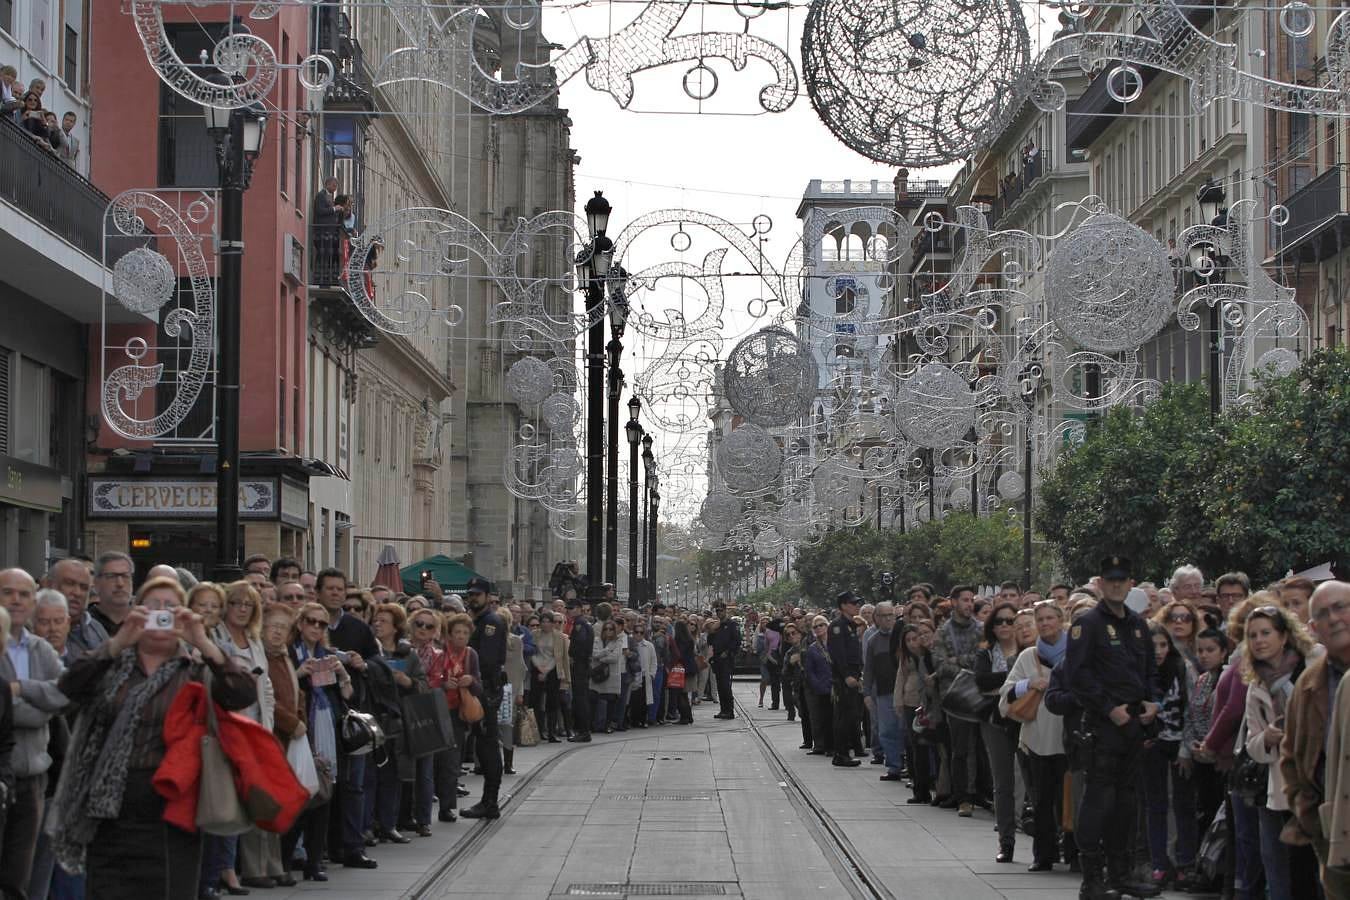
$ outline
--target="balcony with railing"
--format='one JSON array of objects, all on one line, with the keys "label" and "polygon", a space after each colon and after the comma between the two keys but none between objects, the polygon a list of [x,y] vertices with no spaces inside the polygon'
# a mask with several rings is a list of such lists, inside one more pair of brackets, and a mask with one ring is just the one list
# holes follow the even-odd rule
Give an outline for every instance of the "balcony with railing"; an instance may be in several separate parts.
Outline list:
[{"label": "balcony with railing", "polygon": [[362,46],[352,33],[351,21],[347,14],[329,5],[320,5],[316,9],[318,43],[316,50],[329,60],[334,70],[333,81],[325,91],[324,104],[326,110],[361,110],[370,111],[374,109],[373,78],[365,60]]},{"label": "balcony with railing", "polygon": [[1289,213],[1288,221],[1277,233],[1280,256],[1294,256],[1307,261],[1322,260],[1347,245],[1347,233],[1350,229],[1350,214],[1345,199],[1340,167],[1332,167],[1292,194],[1284,204]]},{"label": "balcony with railing", "polygon": [[[312,309],[321,330],[333,339],[357,349],[374,346],[377,336],[374,327],[356,307],[348,289],[348,267],[353,244],[342,224],[315,224],[310,228],[308,292]],[[367,274],[367,289],[374,293],[373,278]],[[372,255],[370,261],[372,268],[376,260]]]},{"label": "balcony with railing", "polygon": [[[0,211],[0,267],[7,283],[80,322],[99,322],[102,316],[102,287],[106,271],[104,267],[104,236],[109,197],[51,152],[47,146],[7,117],[0,117],[0,204],[8,208]],[[109,239],[107,266],[142,239]],[[110,311],[114,321],[145,321],[114,304]]]}]

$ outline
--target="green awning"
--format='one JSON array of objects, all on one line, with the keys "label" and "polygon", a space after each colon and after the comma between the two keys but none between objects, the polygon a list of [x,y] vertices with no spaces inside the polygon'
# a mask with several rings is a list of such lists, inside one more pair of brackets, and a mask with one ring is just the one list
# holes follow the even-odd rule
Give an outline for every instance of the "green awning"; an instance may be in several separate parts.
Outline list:
[{"label": "green awning", "polygon": [[421,572],[430,571],[443,590],[450,592],[462,592],[467,586],[469,580],[479,574],[458,561],[443,555],[437,554],[399,570],[405,592],[416,595],[421,589]]}]

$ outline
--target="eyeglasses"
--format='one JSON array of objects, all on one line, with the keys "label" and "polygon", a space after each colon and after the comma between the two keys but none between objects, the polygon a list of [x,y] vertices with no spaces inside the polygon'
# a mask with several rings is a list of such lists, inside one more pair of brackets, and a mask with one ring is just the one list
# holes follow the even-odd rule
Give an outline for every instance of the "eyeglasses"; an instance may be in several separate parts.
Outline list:
[{"label": "eyeglasses", "polygon": [[1015,619],[1013,618],[1001,617],[994,619],[994,626],[1009,626],[1015,624]]},{"label": "eyeglasses", "polygon": [[1189,623],[1194,621],[1194,617],[1188,612],[1181,612],[1168,615],[1168,621],[1176,623]]},{"label": "eyeglasses", "polygon": [[227,602],[227,608],[234,609],[251,608],[253,604],[252,600],[240,599],[232,599]]},{"label": "eyeglasses", "polygon": [[414,623],[414,627],[421,630],[432,630],[436,628],[436,623],[428,621],[421,621]]},{"label": "eyeglasses", "polygon": [[344,605],[343,610],[347,612],[351,612],[355,613],[364,611],[364,606],[360,604],[352,604],[350,605]]},{"label": "eyeglasses", "polygon": [[307,616],[300,618],[303,624],[315,627],[326,627],[328,622],[318,618]]},{"label": "eyeglasses", "polygon": [[1339,600],[1326,606],[1321,607],[1313,617],[1315,621],[1321,622],[1327,620],[1333,612],[1338,615],[1342,615],[1348,610],[1350,610],[1350,601],[1344,600]]}]

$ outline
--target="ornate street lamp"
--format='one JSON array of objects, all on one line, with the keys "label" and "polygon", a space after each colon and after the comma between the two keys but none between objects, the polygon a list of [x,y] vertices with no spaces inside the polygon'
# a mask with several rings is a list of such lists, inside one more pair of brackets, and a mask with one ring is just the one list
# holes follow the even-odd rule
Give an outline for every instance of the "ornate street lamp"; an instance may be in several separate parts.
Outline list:
[{"label": "ornate street lamp", "polygon": [[642,460],[645,477],[644,482],[644,491],[642,529],[642,544],[641,559],[642,573],[641,582],[643,586],[644,602],[650,599],[651,571],[649,565],[649,541],[650,533],[649,526],[651,506],[651,495],[655,487],[655,459],[652,451],[653,439],[652,434],[646,433],[641,440],[643,445]]},{"label": "ornate street lamp", "polygon": [[614,244],[605,234],[612,209],[600,191],[584,206],[591,238],[575,260],[580,284],[584,292],[586,313],[590,320],[587,349],[587,528],[587,573],[593,602],[600,600],[605,573],[603,537],[604,519],[604,379],[605,357],[604,314],[605,288],[614,252]]},{"label": "ornate street lamp", "polygon": [[607,452],[605,563],[605,582],[617,585],[618,531],[618,460],[619,404],[625,380],[620,364],[623,347],[621,340],[624,333],[629,307],[626,295],[627,273],[622,267],[610,265],[606,281],[609,298],[608,310],[611,329],[611,339],[607,346],[609,373],[608,387]]},{"label": "ornate street lamp", "polygon": [[[1222,402],[1220,373],[1223,336],[1220,301],[1210,303],[1209,316],[1210,344],[1209,349],[1209,378],[1211,423],[1218,416]],[[1197,277],[1211,283],[1222,284],[1226,279],[1227,256],[1223,255],[1215,245],[1208,242],[1200,242],[1190,248],[1191,266]],[[1212,176],[1207,176],[1195,197],[1203,220],[1215,227],[1227,226],[1227,212],[1223,205],[1227,196],[1222,186],[1214,182]]]},{"label": "ornate street lamp", "polygon": [[638,545],[638,508],[639,488],[638,477],[639,455],[639,444],[643,436],[643,427],[638,421],[641,405],[640,399],[634,394],[628,402],[630,417],[625,427],[625,433],[629,446],[629,548],[628,552],[629,564],[629,608],[637,609],[641,603],[640,592]]},{"label": "ornate street lamp", "polygon": [[[218,270],[216,420],[217,454],[217,559],[212,578],[225,584],[241,578],[238,498],[239,494],[239,474],[241,298],[243,239],[243,196],[251,181],[253,166],[263,149],[268,114],[260,103],[241,109],[223,109],[204,105],[203,114],[207,128],[216,145],[221,201],[221,215]],[[229,83],[224,75],[217,75],[215,81]]]}]

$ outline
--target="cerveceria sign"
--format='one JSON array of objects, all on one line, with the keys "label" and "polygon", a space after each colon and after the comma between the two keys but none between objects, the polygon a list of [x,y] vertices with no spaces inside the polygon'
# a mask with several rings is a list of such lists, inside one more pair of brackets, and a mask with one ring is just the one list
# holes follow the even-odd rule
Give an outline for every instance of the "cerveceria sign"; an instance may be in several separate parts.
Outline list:
[{"label": "cerveceria sign", "polygon": [[[156,518],[161,519],[214,518],[217,510],[217,486],[213,478],[144,479],[92,476],[88,479],[89,491],[88,514],[90,518]],[[241,518],[274,519],[278,517],[278,480],[273,478],[243,480],[240,485],[238,502]]]}]

